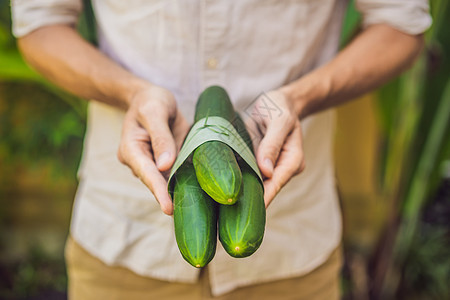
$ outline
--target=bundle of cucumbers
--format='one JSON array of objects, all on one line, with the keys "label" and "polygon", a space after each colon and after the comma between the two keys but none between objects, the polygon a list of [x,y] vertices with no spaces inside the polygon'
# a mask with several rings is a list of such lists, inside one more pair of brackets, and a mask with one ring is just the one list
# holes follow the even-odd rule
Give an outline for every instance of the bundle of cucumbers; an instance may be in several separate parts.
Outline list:
[{"label": "bundle of cucumbers", "polygon": [[[179,167],[174,174],[172,193],[174,208],[174,221],[176,240],[183,258],[193,266],[198,268],[207,265],[215,255],[217,240],[217,232],[222,245],[228,254],[237,258],[250,256],[258,249],[262,242],[264,234],[266,214],[263,196],[263,186],[260,179],[253,168],[235,151],[225,142],[218,140],[210,140],[199,145]],[[211,117],[221,117],[228,121],[253,154],[253,149],[250,137],[240,116],[234,110],[227,93],[222,87],[213,86],[206,89],[200,96],[196,105],[195,122],[206,120]],[[211,130],[221,130],[211,126]]]}]

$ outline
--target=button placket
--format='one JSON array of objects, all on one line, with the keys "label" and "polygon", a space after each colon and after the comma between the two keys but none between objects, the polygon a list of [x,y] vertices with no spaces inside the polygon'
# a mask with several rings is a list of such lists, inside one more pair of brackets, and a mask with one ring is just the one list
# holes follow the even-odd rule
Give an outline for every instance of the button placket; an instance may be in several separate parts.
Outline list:
[{"label": "button placket", "polygon": [[[223,58],[223,53],[228,33],[230,5],[227,1],[212,1],[204,0],[202,7],[201,43],[202,75],[202,90],[211,85],[224,85]],[[208,267],[210,271],[209,276],[212,290],[217,290],[220,282],[228,282],[232,288],[236,283],[233,279],[233,269],[227,268],[227,255],[223,249],[218,249],[216,257]]]},{"label": "button placket", "polygon": [[230,9],[230,5],[223,1],[209,1],[205,0],[203,4],[202,25],[202,49],[203,79],[202,77],[203,88],[215,84],[220,84],[222,78],[221,67],[222,63],[221,58],[221,51],[223,50],[228,28],[228,13]]}]

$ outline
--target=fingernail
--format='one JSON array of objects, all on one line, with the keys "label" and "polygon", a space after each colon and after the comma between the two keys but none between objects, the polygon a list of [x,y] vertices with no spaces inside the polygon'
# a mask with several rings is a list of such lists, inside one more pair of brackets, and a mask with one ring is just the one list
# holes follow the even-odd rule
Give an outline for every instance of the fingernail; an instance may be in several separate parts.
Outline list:
[{"label": "fingernail", "polygon": [[273,172],[273,168],[274,168],[272,161],[268,158],[267,157],[264,161],[264,165],[271,171],[269,172]]},{"label": "fingernail", "polygon": [[164,152],[158,157],[157,162],[157,166],[158,168],[162,166],[167,163],[170,157],[170,156],[169,152]]}]

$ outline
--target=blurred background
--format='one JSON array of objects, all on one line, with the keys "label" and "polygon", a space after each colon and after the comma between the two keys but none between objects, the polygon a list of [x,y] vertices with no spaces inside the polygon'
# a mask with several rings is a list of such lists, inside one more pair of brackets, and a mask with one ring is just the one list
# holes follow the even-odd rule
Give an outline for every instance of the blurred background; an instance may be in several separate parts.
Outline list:
[{"label": "blurred background", "polygon": [[[376,91],[339,108],[335,148],[336,171],[344,218],[345,265],[342,274],[343,299],[450,299],[450,6],[446,0],[431,0],[432,26],[426,34],[426,48],[412,69],[397,79]],[[11,33],[9,1],[0,0],[0,299],[66,299],[66,278],[63,254],[77,182],[76,173],[81,153],[86,117],[85,102],[56,88],[26,66],[19,53]],[[342,31],[342,47],[359,31],[360,16],[350,4]],[[90,22],[89,13],[81,18],[80,30],[86,38],[93,40],[93,32],[88,30]]]}]

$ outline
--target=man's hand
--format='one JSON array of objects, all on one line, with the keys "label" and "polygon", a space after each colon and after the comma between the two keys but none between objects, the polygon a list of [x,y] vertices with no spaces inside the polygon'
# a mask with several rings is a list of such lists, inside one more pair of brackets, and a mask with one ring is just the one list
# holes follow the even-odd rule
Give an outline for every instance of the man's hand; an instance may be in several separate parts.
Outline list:
[{"label": "man's hand", "polygon": [[[267,117],[252,118],[248,126],[251,132],[257,132],[263,137],[259,145],[255,145],[257,162],[263,174],[266,178],[264,182],[265,190],[265,201],[267,206],[279,191],[289,180],[293,176],[301,171],[304,167],[301,140],[300,120],[312,114],[345,102],[381,85],[399,74],[410,66],[422,48],[424,38],[420,35],[409,35],[383,24],[377,24],[367,28],[333,60],[279,89],[267,94],[268,98],[281,110],[281,114],[272,114],[271,118]],[[264,109],[266,105],[256,103],[255,107]],[[265,115],[263,110],[261,115]]]},{"label": "man's hand", "polygon": [[181,144],[188,129],[188,125],[186,121],[177,109],[175,99],[169,91],[153,85],[129,72],[113,61],[80,37],[74,28],[66,25],[50,25],[42,27],[19,39],[19,46],[23,54],[29,63],[46,77],[58,85],[83,98],[96,100],[127,111],[124,119],[122,137],[118,155],[119,159],[130,167],[134,173],[149,187],[159,202],[163,211],[167,214],[172,214],[172,204],[167,191],[165,177],[160,173],[170,169],[176,157],[178,148]]},{"label": "man's hand", "polygon": [[175,99],[170,92],[160,87],[154,86],[147,86],[134,93],[129,102],[129,107],[126,113],[124,120],[121,140],[118,152],[118,157],[120,161],[130,167],[133,172],[153,193],[160,205],[163,212],[169,215],[173,212],[172,202],[167,190],[167,182],[165,177],[161,172],[169,171],[175,160],[177,153],[180,148],[184,138],[189,129],[189,125],[177,108]]},{"label": "man's hand", "polygon": [[[302,138],[301,129],[299,120],[287,98],[279,89],[268,93],[262,96],[255,101],[250,112],[251,118],[247,121],[247,125],[250,130],[255,148],[256,160],[264,178],[264,199],[266,208],[285,184],[294,176],[300,173],[304,168],[305,164],[303,159]],[[267,100],[277,107],[277,112],[271,113],[264,111],[267,106]]]}]

